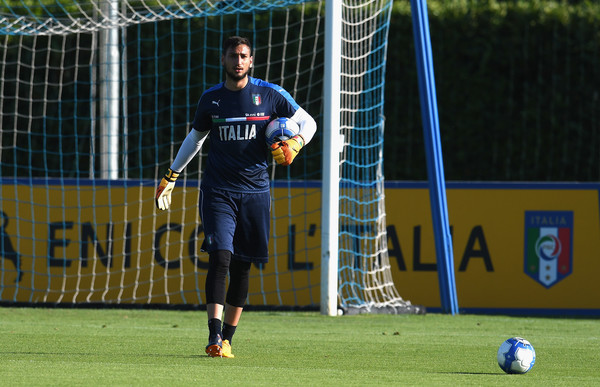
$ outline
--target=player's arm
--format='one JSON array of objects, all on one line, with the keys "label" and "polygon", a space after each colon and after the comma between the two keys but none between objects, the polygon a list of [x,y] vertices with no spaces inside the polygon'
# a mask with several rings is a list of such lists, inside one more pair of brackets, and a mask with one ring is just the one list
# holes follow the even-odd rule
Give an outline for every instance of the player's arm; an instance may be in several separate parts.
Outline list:
[{"label": "player's arm", "polygon": [[183,142],[177,154],[175,159],[165,175],[162,179],[156,191],[155,197],[157,209],[164,210],[169,209],[171,202],[171,194],[175,186],[175,182],[181,172],[189,163],[200,150],[209,132],[199,132],[198,130],[192,129]]},{"label": "player's arm", "polygon": [[294,121],[299,124],[299,136],[301,136],[304,142],[304,145],[308,144],[311,140],[316,132],[317,128],[316,122],[310,114],[300,107],[291,118]]},{"label": "player's arm", "polygon": [[315,120],[304,109],[299,107],[291,118],[291,119],[299,124],[299,133],[290,139],[271,145],[271,150],[274,160],[280,165],[286,166],[291,164],[301,149],[307,144],[308,144],[315,134],[317,127]]}]

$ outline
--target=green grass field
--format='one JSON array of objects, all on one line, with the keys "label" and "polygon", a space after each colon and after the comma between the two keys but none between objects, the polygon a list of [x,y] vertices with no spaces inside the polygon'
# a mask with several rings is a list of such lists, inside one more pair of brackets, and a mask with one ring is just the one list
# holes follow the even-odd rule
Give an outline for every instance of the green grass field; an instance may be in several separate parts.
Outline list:
[{"label": "green grass field", "polygon": [[[205,313],[200,311],[60,309],[11,308],[0,308],[0,385],[145,385],[274,385],[517,385],[553,385],[600,386],[600,320],[463,315],[454,316],[433,314],[415,316],[369,315],[326,317],[317,313],[293,312],[245,312],[233,342],[234,359],[209,358],[204,353],[207,337]],[[537,351],[536,365],[526,375],[506,375],[496,365],[496,352],[500,344],[510,336],[521,336],[529,339]]]}]

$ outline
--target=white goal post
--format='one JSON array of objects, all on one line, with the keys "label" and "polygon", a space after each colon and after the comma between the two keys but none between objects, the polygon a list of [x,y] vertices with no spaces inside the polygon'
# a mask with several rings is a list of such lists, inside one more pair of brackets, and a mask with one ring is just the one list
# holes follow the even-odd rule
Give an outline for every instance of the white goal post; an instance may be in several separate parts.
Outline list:
[{"label": "white goal post", "polygon": [[339,220],[339,187],[340,175],[339,164],[343,143],[341,139],[341,119],[340,108],[341,74],[342,0],[332,0],[326,3],[326,24],[325,33],[329,38],[325,42],[324,95],[323,142],[322,215],[321,240],[321,313],[332,316],[337,315],[338,307],[338,256]]}]

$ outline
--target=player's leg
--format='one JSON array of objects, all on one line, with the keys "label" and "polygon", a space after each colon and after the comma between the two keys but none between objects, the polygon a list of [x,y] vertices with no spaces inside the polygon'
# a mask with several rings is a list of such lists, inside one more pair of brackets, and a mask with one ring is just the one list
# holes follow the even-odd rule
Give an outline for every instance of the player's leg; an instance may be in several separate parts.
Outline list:
[{"label": "player's leg", "polygon": [[222,346],[222,335],[221,320],[225,302],[226,282],[233,249],[233,238],[235,227],[235,211],[232,197],[226,192],[202,189],[200,193],[200,213],[204,230],[205,238],[201,250],[209,252],[209,265],[205,285],[209,334],[209,343],[206,348],[206,352],[213,357],[222,356],[221,350]]},{"label": "player's leg", "polygon": [[231,262],[229,267],[230,281],[226,299],[224,321],[222,331],[223,342],[222,347],[224,357],[235,357],[231,352],[231,347],[232,339],[238,325],[248,293],[249,285],[249,275],[251,266],[251,262],[238,260],[234,257]]},{"label": "player's leg", "polygon": [[209,332],[209,342],[206,348],[206,353],[214,357],[221,356],[222,340],[221,317],[223,314],[223,306],[225,302],[226,279],[231,259],[231,252],[227,250],[217,250],[209,253],[209,266],[205,284],[205,288],[207,305],[207,312]]},{"label": "player's leg", "polygon": [[241,194],[238,204],[237,224],[233,240],[234,252],[230,265],[230,283],[227,295],[223,330],[223,352],[229,351],[232,338],[238,324],[248,294],[251,263],[266,263],[268,259],[268,249],[270,226],[270,193],[268,192]]}]

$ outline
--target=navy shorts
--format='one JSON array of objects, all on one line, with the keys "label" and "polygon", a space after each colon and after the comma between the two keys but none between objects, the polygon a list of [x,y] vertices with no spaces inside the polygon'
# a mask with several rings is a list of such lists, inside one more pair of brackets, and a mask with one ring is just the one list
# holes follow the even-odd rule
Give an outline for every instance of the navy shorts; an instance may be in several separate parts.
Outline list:
[{"label": "navy shorts", "polygon": [[216,250],[229,250],[238,259],[255,263],[266,263],[268,259],[268,250],[270,227],[270,192],[242,193],[203,187],[200,191],[200,212],[205,238],[201,249],[209,253]]}]

